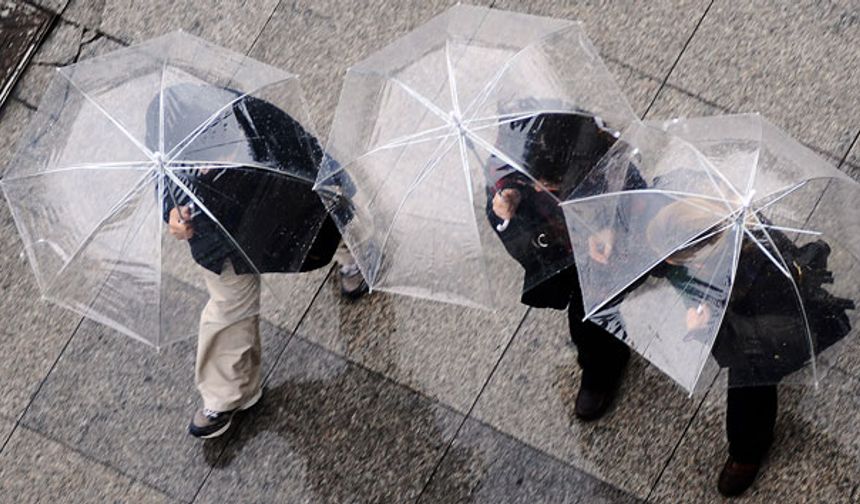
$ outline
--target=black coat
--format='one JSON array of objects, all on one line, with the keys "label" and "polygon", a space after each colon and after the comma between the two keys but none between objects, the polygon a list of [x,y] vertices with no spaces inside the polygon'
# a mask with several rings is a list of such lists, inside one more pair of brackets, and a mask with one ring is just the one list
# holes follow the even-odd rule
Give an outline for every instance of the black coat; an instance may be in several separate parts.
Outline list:
[{"label": "black coat", "polygon": [[[852,301],[831,295],[821,284],[832,282],[832,274],[826,269],[830,248],[824,241],[820,240],[798,247],[779,231],[770,231],[771,238],[778,244],[781,255],[788,265],[797,289],[753,243],[746,243],[742,249],[735,283],[721,327],[712,349],[712,354],[720,365],[732,369],[731,377],[734,385],[774,384],[783,377],[804,367],[813,355],[817,355],[845,337],[851,330],[850,320],[844,311],[855,308]],[[803,312],[798,301],[798,291],[803,304]]]},{"label": "black coat", "polygon": [[[238,101],[209,127],[193,145],[196,154],[189,153],[189,159],[201,155],[211,160],[221,148],[239,149],[238,158],[273,169],[266,170],[250,167],[202,170],[191,168],[174,172],[193,193],[193,198],[171,180],[164,178],[164,220],[173,206],[190,204],[194,215],[191,222],[194,232],[189,241],[192,256],[197,263],[218,274],[229,259],[238,274],[306,271],[321,267],[330,262],[340,240],[339,233],[321,201],[312,188],[323,153],[316,139],[284,111],[263,100],[247,97]],[[165,90],[178,95],[200,93],[201,89],[184,85]],[[229,159],[236,159],[235,150]]]}]

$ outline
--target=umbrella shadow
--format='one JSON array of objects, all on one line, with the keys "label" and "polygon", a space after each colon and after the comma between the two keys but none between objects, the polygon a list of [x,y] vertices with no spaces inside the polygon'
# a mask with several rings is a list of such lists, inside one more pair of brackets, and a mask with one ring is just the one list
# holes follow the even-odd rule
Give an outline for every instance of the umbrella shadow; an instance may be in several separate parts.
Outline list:
[{"label": "umbrella shadow", "polygon": [[[225,447],[223,442],[205,443],[203,451],[208,464],[217,470],[227,468],[237,461],[253,439],[264,433],[274,433],[286,442],[269,446],[288,446],[283,459],[301,458],[307,467],[305,483],[323,502],[386,501],[419,491],[453,435],[453,413],[422,396],[374,372],[343,360],[313,345],[296,340],[281,366],[298,370],[281,383],[267,388],[261,404],[244,414],[236,433]],[[394,336],[397,330],[395,311],[390,297],[374,295],[357,302],[339,301],[338,338],[345,355],[360,362],[371,362],[387,376],[396,376],[398,355]],[[470,489],[474,484],[471,468],[479,461],[474,449],[455,445],[447,453],[442,470],[434,478],[434,485],[443,486],[454,502],[469,502]]]},{"label": "umbrella shadow", "polygon": [[[215,469],[226,469],[243,453],[251,440],[263,433],[273,433],[284,439],[286,443],[272,443],[267,446],[289,446],[290,453],[283,453],[284,460],[299,457],[304,460],[307,470],[305,485],[326,502],[350,502],[372,496],[377,500],[385,494],[390,498],[419,490],[424,478],[428,477],[453,433],[441,425],[438,409],[429,400],[348,363],[335,377],[321,379],[290,379],[267,390],[261,405],[246,413],[236,434],[226,447],[221,443],[205,443],[204,452],[208,463]],[[446,455],[443,480],[433,482],[446,487],[446,493],[457,502],[467,502],[471,486],[470,469],[474,464],[476,455],[471,448],[454,446]]]}]

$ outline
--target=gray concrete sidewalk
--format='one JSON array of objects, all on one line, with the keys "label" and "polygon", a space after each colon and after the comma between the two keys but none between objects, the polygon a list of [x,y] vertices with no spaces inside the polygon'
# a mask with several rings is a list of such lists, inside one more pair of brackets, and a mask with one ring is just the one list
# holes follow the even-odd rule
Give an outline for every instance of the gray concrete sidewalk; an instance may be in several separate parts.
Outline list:
[{"label": "gray concrete sidewalk", "polygon": [[[290,281],[284,308],[265,325],[267,397],[225,438],[205,443],[189,438],[184,429],[198,401],[193,384],[193,344],[179,344],[160,354],[67,311],[42,303],[5,202],[0,209],[0,315],[0,502],[105,502],[474,503],[719,502],[715,478],[725,456],[723,391],[713,390],[701,399],[690,399],[658,372],[634,358],[618,403],[606,418],[585,426],[571,416],[579,376],[563,313],[535,310],[492,316],[379,293],[351,304],[341,299],[330,271],[308,273]],[[642,118],[656,118],[757,111],[856,178],[860,176],[860,3],[822,0],[734,2],[726,0],[585,1],[581,2],[485,0],[492,7],[581,20]],[[61,16],[0,112],[0,166],[6,165],[55,68],[180,28],[299,75],[321,138],[327,136],[345,68],[445,9],[453,1],[216,0],[37,0]],[[788,388],[781,390],[777,440],[762,476],[742,502],[860,502],[860,367],[845,369],[844,388],[817,394]]]}]

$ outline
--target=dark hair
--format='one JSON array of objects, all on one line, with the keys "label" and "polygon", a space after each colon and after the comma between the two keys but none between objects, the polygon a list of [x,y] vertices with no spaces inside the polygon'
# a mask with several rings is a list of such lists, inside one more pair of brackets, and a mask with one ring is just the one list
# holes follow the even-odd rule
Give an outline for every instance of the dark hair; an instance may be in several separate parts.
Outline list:
[{"label": "dark hair", "polygon": [[609,149],[615,141],[613,134],[603,127],[593,115],[582,113],[547,113],[511,122],[510,129],[523,134],[522,143],[522,160],[530,174],[534,177],[565,186],[569,188],[578,183]]}]

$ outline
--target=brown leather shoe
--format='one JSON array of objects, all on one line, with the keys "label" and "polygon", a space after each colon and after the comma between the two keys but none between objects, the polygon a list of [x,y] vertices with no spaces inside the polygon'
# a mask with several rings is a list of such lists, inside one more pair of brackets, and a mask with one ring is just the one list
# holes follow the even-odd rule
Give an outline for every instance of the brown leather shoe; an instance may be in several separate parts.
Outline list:
[{"label": "brown leather shoe", "polygon": [[607,391],[591,389],[581,386],[576,398],[574,412],[577,417],[583,421],[593,421],[599,419],[606,413],[614,398],[617,388],[612,388]]},{"label": "brown leather shoe", "polygon": [[741,463],[736,461],[729,457],[724,466],[719,476],[718,485],[718,489],[721,494],[726,497],[735,497],[741,495],[753,484],[760,469],[760,464],[750,463]]}]

